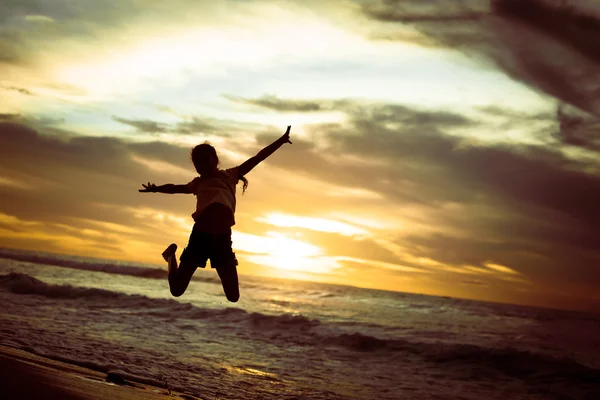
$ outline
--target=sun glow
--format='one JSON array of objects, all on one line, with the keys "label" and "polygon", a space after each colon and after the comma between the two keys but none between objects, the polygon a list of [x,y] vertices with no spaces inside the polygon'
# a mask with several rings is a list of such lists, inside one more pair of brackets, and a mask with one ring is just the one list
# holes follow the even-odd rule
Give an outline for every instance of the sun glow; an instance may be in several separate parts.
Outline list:
[{"label": "sun glow", "polygon": [[337,233],[346,236],[362,236],[367,235],[368,231],[350,224],[330,219],[311,217],[306,217],[280,213],[269,213],[265,217],[257,218],[258,221],[281,227],[291,227],[302,228],[320,232]]},{"label": "sun glow", "polygon": [[252,253],[246,257],[249,262],[265,266],[282,270],[295,271],[300,271],[312,273],[328,273],[339,266],[336,260],[330,257],[325,257],[321,248],[306,242],[289,238],[278,232],[268,231],[265,236],[258,236],[234,231],[232,235],[234,248],[236,250]]}]

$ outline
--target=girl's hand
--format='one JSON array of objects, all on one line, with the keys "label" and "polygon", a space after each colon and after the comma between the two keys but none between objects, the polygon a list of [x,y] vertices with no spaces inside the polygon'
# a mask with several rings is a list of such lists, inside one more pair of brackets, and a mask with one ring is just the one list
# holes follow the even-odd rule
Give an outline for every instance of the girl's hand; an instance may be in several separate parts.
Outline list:
[{"label": "girl's hand", "polygon": [[143,184],[141,185],[145,188],[143,189],[139,189],[139,192],[156,192],[156,185],[152,183],[148,182],[148,184],[147,185]]},{"label": "girl's hand", "polygon": [[282,137],[282,138],[284,141],[284,143],[288,143],[292,144],[291,140],[290,139],[290,132],[291,126],[287,126],[287,130],[286,131]]}]

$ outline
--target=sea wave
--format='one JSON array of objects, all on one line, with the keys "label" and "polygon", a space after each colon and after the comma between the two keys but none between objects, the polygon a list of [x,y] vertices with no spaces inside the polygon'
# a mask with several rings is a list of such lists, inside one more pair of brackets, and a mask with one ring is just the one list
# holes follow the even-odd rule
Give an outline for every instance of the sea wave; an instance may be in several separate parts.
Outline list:
[{"label": "sea wave", "polygon": [[0,257],[17,261],[29,262],[46,265],[50,265],[68,268],[109,273],[128,275],[144,278],[164,279],[167,275],[166,269],[130,266],[116,263],[88,261],[73,259],[67,259],[63,256],[48,254],[41,255],[39,254],[25,254],[7,250],[0,249]]},{"label": "sea wave", "polygon": [[[267,330],[272,329],[284,329],[305,330],[318,325],[320,321],[307,318],[301,315],[284,314],[278,315],[270,315],[254,312],[250,313],[242,309],[236,308],[213,309],[197,307],[189,303],[182,303],[173,299],[151,298],[141,295],[133,295],[101,289],[49,284],[39,280],[26,274],[13,272],[5,275],[0,275],[0,288],[19,295],[36,295],[56,299],[76,299],[94,301],[94,307],[99,301],[107,308],[113,307],[122,311],[130,310],[132,314],[143,314],[155,317],[187,319],[214,319],[220,322],[246,322],[255,328]],[[80,305],[85,306],[84,302]]]},{"label": "sea wave", "polygon": [[362,353],[362,357],[400,357],[404,359],[416,357],[451,374],[456,374],[461,379],[475,379],[492,374],[498,374],[527,381],[540,387],[557,380],[581,387],[596,394],[593,382],[600,382],[600,370],[580,363],[568,357],[559,357],[542,351],[489,347],[469,344],[423,341],[417,335],[404,338],[384,338],[369,334],[371,326],[353,326],[354,332],[349,332],[334,323],[309,318],[303,315],[283,314],[270,315],[247,311],[237,308],[208,309],[170,299],[156,299],[98,289],[47,284],[23,273],[11,273],[6,275],[0,275],[0,290],[19,295],[33,295],[70,302],[77,298],[77,307],[104,307],[137,315],[151,315],[157,318],[180,319],[188,326],[193,327],[193,320],[206,320],[212,324],[225,324],[249,340],[262,340],[288,346],[305,346],[321,348],[325,352],[353,352]]},{"label": "sea wave", "polygon": [[16,294],[28,294],[39,295],[51,298],[76,299],[81,298],[97,298],[104,299],[117,298],[128,295],[101,289],[75,287],[68,285],[55,285],[47,284],[28,275],[19,273],[12,273],[0,276],[0,287]]},{"label": "sea wave", "polygon": [[[63,256],[48,254],[27,254],[5,249],[0,249],[0,258],[9,259],[17,261],[28,262],[45,265],[49,265],[80,270],[99,272],[122,275],[133,276],[140,278],[159,279],[167,279],[167,270],[159,268],[146,267],[127,265],[117,262],[112,263],[108,262],[80,260],[81,259],[68,259]],[[195,276],[194,279],[211,283],[220,283],[219,278],[209,276],[203,277]]]},{"label": "sea wave", "polygon": [[291,314],[269,315],[254,312],[249,314],[248,317],[249,322],[255,327],[261,329],[285,329],[292,328],[299,331],[305,331],[317,326],[322,322],[316,319],[310,319],[304,316]]}]

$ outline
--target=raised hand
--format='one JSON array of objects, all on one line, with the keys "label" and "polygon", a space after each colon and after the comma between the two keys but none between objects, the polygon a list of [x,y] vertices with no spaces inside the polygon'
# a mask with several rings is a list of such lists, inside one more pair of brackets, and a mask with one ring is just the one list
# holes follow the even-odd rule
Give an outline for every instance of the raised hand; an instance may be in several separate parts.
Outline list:
[{"label": "raised hand", "polygon": [[287,129],[282,138],[283,138],[285,143],[289,143],[292,144],[291,140],[290,139],[290,132],[291,126],[287,126]]},{"label": "raised hand", "polygon": [[148,184],[147,185],[143,184],[141,185],[145,188],[143,189],[139,189],[139,192],[156,192],[156,185],[152,183],[148,182]]}]

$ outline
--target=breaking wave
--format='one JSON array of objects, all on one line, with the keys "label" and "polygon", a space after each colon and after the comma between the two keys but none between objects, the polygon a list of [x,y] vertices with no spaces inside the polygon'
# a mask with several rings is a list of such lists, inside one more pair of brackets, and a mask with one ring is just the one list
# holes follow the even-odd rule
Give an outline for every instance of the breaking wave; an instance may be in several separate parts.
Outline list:
[{"label": "breaking wave", "polygon": [[[301,315],[284,314],[270,315],[247,311],[237,308],[208,309],[170,299],[154,299],[139,295],[131,295],[99,289],[47,284],[25,274],[12,273],[0,276],[0,290],[20,295],[34,295],[57,300],[70,301],[78,298],[77,307],[105,307],[136,315],[152,316],[156,318],[187,320],[182,322],[191,330],[194,326],[194,320],[209,320],[211,324],[228,325],[228,329],[239,330],[239,334],[252,340],[275,341],[282,345],[295,345],[321,348],[325,351],[362,353],[366,357],[385,357],[396,354],[403,358],[415,357],[460,375],[461,379],[475,379],[483,375],[498,374],[523,380],[541,386],[557,380],[581,387],[586,387],[596,394],[593,382],[600,382],[600,370],[581,364],[570,358],[558,358],[552,355],[508,348],[495,348],[468,344],[420,341],[418,337],[384,339],[365,333],[373,326],[356,324],[352,326],[328,323]],[[347,329],[357,330],[352,332]]]},{"label": "breaking wave", "polygon": [[[45,265],[49,265],[61,267],[88,271],[101,272],[112,274],[125,275],[141,278],[158,279],[167,279],[167,268],[157,268],[126,265],[119,262],[103,262],[99,260],[67,259],[63,256],[48,254],[26,254],[4,249],[0,249],[0,257],[17,261],[28,262]],[[197,276],[193,279],[213,283],[220,283],[218,279],[213,277],[201,277]]]},{"label": "breaking wave", "polygon": [[39,295],[51,298],[75,299],[80,298],[99,298],[103,299],[118,298],[125,296],[132,297],[124,294],[101,289],[89,288],[81,288],[68,285],[53,285],[47,284],[28,275],[19,273],[12,273],[0,276],[0,287],[4,288],[16,294],[28,294]]}]

